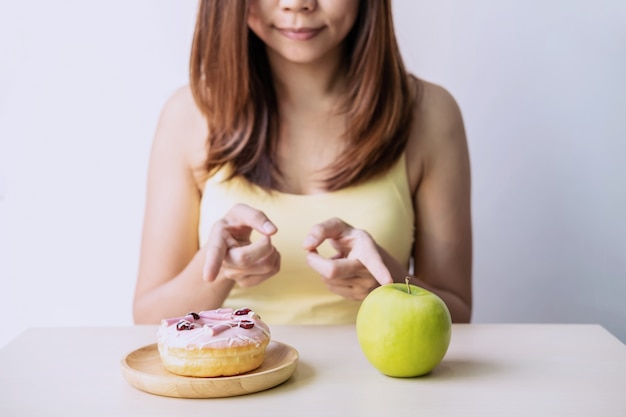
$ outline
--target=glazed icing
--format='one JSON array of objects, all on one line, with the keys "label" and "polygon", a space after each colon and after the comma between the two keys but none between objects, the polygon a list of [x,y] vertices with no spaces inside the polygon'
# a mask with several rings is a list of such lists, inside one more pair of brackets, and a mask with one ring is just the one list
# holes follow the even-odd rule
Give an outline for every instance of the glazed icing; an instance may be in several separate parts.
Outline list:
[{"label": "glazed icing", "polygon": [[254,311],[243,309],[234,310],[229,307],[220,309],[190,313],[185,316],[173,318],[163,319],[157,333],[157,340],[160,345],[170,348],[184,348],[189,350],[207,348],[221,348],[242,346],[252,344],[259,345],[270,337],[269,328]]}]

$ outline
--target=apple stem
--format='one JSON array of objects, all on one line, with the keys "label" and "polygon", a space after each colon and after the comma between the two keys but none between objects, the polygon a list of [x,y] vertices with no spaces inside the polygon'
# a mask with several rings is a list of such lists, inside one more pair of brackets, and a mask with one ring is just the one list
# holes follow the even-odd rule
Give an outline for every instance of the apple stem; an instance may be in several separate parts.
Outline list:
[{"label": "apple stem", "polygon": [[407,276],[405,277],[405,281],[407,288],[408,294],[411,294],[411,290],[409,282],[409,276]]}]

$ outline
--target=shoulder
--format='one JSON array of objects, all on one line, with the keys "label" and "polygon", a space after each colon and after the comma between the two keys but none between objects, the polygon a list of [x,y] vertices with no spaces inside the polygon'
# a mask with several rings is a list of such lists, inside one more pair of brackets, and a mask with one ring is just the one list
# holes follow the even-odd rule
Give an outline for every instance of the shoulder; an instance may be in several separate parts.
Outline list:
[{"label": "shoulder", "polygon": [[165,102],[161,112],[153,146],[153,152],[158,151],[173,162],[177,161],[191,171],[196,180],[202,175],[201,171],[204,164],[205,153],[206,149],[207,125],[205,118],[196,104],[189,86],[183,86],[174,91]]},{"label": "shoulder", "polygon": [[414,129],[418,132],[434,140],[437,139],[443,140],[455,137],[452,133],[463,126],[463,121],[460,108],[456,100],[448,90],[442,86],[422,80],[416,80],[420,87],[419,93],[416,98],[416,105],[414,109]]},{"label": "shoulder", "polygon": [[429,167],[444,154],[466,152],[466,137],[463,118],[460,108],[456,100],[450,92],[442,86],[423,80],[415,79],[415,102],[412,126],[407,145],[407,155],[409,176],[414,189]]},{"label": "shoulder", "polygon": [[196,104],[189,86],[185,85],[177,89],[169,96],[164,105],[161,114],[161,122],[176,125],[187,125],[190,123],[194,126],[200,124],[204,125],[204,118]]}]

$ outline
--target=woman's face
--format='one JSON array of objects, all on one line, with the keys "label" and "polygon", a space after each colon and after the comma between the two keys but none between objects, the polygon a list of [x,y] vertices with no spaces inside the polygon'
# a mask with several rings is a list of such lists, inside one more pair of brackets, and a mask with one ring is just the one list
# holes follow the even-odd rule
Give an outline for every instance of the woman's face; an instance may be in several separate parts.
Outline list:
[{"label": "woman's face", "polygon": [[294,63],[313,63],[335,52],[341,51],[340,47],[343,41],[353,26],[358,12],[359,0],[251,0],[247,22],[250,29],[266,44],[268,53]]}]

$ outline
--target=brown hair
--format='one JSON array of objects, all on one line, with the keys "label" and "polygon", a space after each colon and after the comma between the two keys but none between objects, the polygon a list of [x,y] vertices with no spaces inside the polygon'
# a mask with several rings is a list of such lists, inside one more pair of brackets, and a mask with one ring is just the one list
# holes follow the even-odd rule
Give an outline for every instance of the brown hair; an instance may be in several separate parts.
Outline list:
[{"label": "brown hair", "polygon": [[[206,167],[210,175],[225,164],[233,164],[232,176],[241,175],[249,181],[268,190],[277,188],[281,174],[273,159],[277,147],[278,117],[277,102],[264,44],[247,26],[248,1],[218,0],[202,0],[199,7],[190,60],[190,78],[192,92],[198,106],[207,117],[209,132]],[[410,93],[409,80],[401,58],[394,33],[390,0],[361,0],[355,24],[345,41],[345,54],[348,85],[342,111],[347,117],[346,144],[344,152],[329,166],[325,184],[327,190],[335,190],[359,183],[388,170],[403,152],[408,136],[414,102]]]}]

